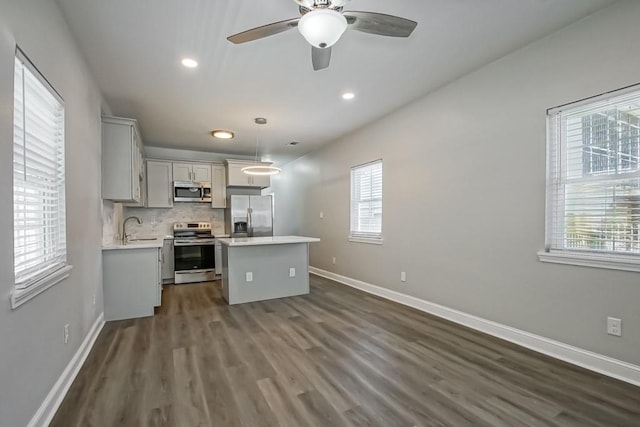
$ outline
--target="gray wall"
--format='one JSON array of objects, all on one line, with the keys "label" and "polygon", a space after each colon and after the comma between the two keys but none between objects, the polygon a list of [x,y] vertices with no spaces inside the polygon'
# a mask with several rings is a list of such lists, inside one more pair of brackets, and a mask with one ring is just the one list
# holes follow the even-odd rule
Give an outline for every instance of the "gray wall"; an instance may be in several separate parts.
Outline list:
[{"label": "gray wall", "polygon": [[[102,311],[101,267],[100,135],[101,96],[71,36],[55,2],[50,0],[0,0],[0,201],[0,236],[4,237],[0,250],[0,364],[0,423],[4,426],[22,426],[30,420],[79,347],[90,327]],[[17,43],[64,98],[66,111],[67,228],[68,260],[74,266],[71,277],[15,310],[9,308],[9,295],[13,285],[12,208],[12,131],[14,50]],[[67,345],[62,344],[64,323],[70,324],[70,339]],[[92,305],[94,292],[98,303]]]},{"label": "gray wall", "polygon": [[[387,288],[635,364],[640,364],[640,277],[637,273],[541,263],[535,254],[544,247],[545,166],[545,109],[639,82],[640,50],[639,1],[625,0],[480,69],[346,137],[289,164],[273,182],[279,219],[276,234],[299,234],[320,237],[323,242],[311,245],[311,265]],[[348,242],[349,214],[349,167],[382,157],[384,174],[383,246]],[[610,337],[605,334],[605,318],[609,315],[623,318],[623,338]],[[400,282],[400,271],[407,271],[407,283]]]}]

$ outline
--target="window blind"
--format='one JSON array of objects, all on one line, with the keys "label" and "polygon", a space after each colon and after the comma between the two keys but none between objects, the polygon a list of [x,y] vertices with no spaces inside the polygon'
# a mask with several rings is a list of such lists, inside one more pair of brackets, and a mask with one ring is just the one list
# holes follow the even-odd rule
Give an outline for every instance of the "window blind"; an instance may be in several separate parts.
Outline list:
[{"label": "window blind", "polygon": [[640,86],[630,91],[616,92],[549,112],[549,157],[547,239],[547,249],[554,249],[629,254],[640,254],[639,228],[640,224]]},{"label": "window blind", "polygon": [[64,108],[60,97],[19,51],[16,56],[14,78],[14,130],[13,157],[14,259],[15,288],[24,289],[34,283],[66,265],[64,138]]},{"label": "window blind", "polygon": [[382,238],[382,160],[378,160],[367,164],[356,166],[351,169],[351,195],[350,236],[360,238],[371,238],[378,239]]}]

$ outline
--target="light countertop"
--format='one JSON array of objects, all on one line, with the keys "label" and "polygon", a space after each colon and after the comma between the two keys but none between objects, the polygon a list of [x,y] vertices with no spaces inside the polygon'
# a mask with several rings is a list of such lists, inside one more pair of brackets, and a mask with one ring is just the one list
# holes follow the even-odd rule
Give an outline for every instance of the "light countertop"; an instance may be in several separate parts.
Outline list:
[{"label": "light countertop", "polygon": [[273,236],[271,237],[254,237],[232,238],[221,238],[220,240],[221,244],[232,247],[243,246],[249,246],[272,245],[284,244],[307,243],[320,242],[319,238],[299,236]]},{"label": "light countertop", "polygon": [[144,249],[147,248],[162,248],[164,244],[164,240],[167,236],[161,236],[157,237],[140,238],[132,237],[128,244],[123,244],[119,242],[115,242],[108,244],[102,245],[102,250]]},{"label": "light countertop", "polygon": [[[119,242],[114,242],[102,245],[102,250],[112,250],[133,249],[156,248],[161,248],[167,239],[174,240],[174,235],[165,235],[161,236],[132,236],[126,245]],[[228,233],[223,235],[219,235],[219,237],[223,238],[229,237]]]}]

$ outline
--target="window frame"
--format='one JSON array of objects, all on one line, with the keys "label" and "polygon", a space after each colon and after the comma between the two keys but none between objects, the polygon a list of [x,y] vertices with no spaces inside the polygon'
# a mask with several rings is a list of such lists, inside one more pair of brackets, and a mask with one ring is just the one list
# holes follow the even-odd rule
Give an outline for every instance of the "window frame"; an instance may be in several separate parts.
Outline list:
[{"label": "window frame", "polygon": [[[17,46],[14,58],[14,83],[13,104],[12,157],[14,156],[18,145],[25,147],[24,128],[20,145],[18,141],[15,130],[16,115],[21,114],[22,118],[28,109],[26,105],[22,104],[22,110],[18,112],[16,101],[16,85],[20,84],[24,86],[25,79],[24,74],[19,77],[15,69],[21,65],[23,70],[28,72],[41,86],[36,89],[40,91],[45,90],[57,101],[55,108],[61,108],[60,121],[56,122],[61,128],[61,136],[46,142],[51,145],[52,149],[60,154],[61,162],[57,159],[53,162],[56,175],[62,174],[62,178],[55,181],[56,190],[54,193],[57,200],[55,212],[59,216],[55,222],[58,235],[55,247],[59,248],[55,261],[49,261],[50,265],[36,271],[32,271],[32,275],[19,281],[16,278],[15,225],[16,207],[15,198],[12,202],[12,214],[14,226],[14,238],[12,242],[14,284],[10,296],[10,305],[13,310],[53,286],[68,278],[73,267],[68,264],[66,241],[66,213],[65,184],[66,180],[65,159],[65,133],[66,123],[64,102],[61,96],[29,59]],[[16,197],[15,177],[16,169],[14,163],[12,174],[12,194]],[[62,233],[64,241],[59,240]]]},{"label": "window frame", "polygon": [[[350,190],[349,209],[349,231],[348,240],[352,242],[383,245],[383,213],[384,200],[383,195],[384,183],[383,176],[384,172],[383,163],[383,159],[380,158],[375,160],[353,166],[350,169],[350,179],[349,186]],[[377,165],[378,163],[380,166],[380,177],[381,181],[380,188],[380,208],[381,210],[380,229],[379,233],[359,232],[354,230],[353,218],[354,202],[361,203],[363,200],[356,201],[353,194],[354,186],[354,174],[359,170]]]},{"label": "window frame", "polygon": [[[559,248],[552,245],[552,234],[557,232],[554,227],[557,223],[554,219],[555,204],[553,197],[556,191],[554,187],[560,184],[563,178],[563,166],[554,161],[553,155],[554,151],[559,151],[562,160],[566,156],[567,143],[558,133],[558,128],[555,124],[556,116],[567,110],[571,110],[597,104],[607,100],[616,98],[636,92],[640,95],[640,83],[607,92],[601,94],[551,108],[547,110],[546,179],[545,197],[546,201],[545,214],[545,248],[537,253],[539,261],[544,262],[636,272],[640,272],[640,253],[609,252],[583,249]],[[598,173],[592,173],[589,179],[603,182],[608,180],[597,178]],[[559,211],[561,215],[565,215],[565,210]]]}]

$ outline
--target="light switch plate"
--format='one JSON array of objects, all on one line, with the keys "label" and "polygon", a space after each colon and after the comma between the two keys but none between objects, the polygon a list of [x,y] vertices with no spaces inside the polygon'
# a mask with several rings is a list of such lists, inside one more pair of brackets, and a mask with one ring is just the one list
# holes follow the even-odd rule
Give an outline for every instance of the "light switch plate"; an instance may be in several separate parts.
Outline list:
[{"label": "light switch plate", "polygon": [[296,270],[295,268],[289,268],[289,277],[293,278],[294,276],[295,278]]},{"label": "light switch plate", "polygon": [[246,282],[252,282],[253,280],[253,273],[251,272],[246,272]]}]

